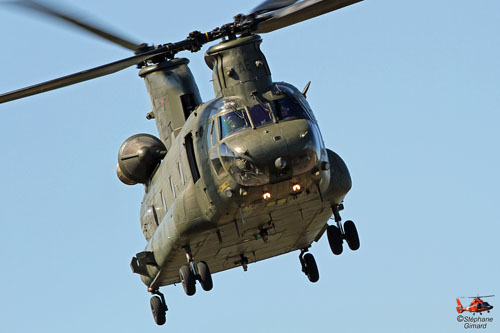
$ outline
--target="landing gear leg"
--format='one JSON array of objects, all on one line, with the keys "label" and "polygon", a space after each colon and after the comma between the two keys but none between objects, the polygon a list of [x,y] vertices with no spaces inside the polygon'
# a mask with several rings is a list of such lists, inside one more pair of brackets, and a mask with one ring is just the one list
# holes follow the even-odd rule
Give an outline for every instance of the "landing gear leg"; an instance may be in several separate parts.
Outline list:
[{"label": "landing gear leg", "polygon": [[344,226],[342,226],[341,221],[341,217],[339,211],[343,209],[343,205],[333,205],[332,210],[336,224],[336,226],[328,226],[327,233],[329,244],[332,251],[335,255],[340,255],[343,251],[343,239],[346,240],[348,245],[351,250],[355,250],[359,249],[359,239],[357,231],[354,222],[349,220],[344,223]]},{"label": "landing gear leg", "polygon": [[210,270],[207,263],[203,261],[201,261],[196,264],[195,263],[191,250],[189,246],[185,246],[187,264],[182,266],[179,271],[179,275],[185,292],[188,296],[194,295],[196,291],[196,279],[200,282],[202,288],[206,291],[210,291],[213,287],[213,283]]},{"label": "landing gear leg", "polygon": [[301,250],[301,252],[299,256],[299,260],[301,264],[302,268],[302,270],[311,282],[317,282],[319,279],[319,273],[315,259],[313,255],[309,253],[305,253],[308,252],[308,248],[306,248]]},{"label": "landing gear leg", "polygon": [[166,312],[168,308],[165,301],[164,295],[158,290],[155,290],[151,292],[151,293],[158,296],[153,296],[150,300],[150,304],[153,316],[155,321],[157,325],[164,325],[166,321]]},{"label": "landing gear leg", "polygon": [[240,266],[244,267],[243,268],[245,272],[247,271],[248,267],[249,260],[248,259],[244,254],[240,254],[240,261],[236,262],[242,265]]},{"label": "landing gear leg", "polygon": [[343,238],[342,236],[343,232],[340,215],[339,211],[343,208],[341,205],[332,205],[332,211],[334,215],[334,219],[337,225],[338,226],[328,226],[327,231],[327,235],[330,247],[332,252],[336,255],[340,255],[343,251]]},{"label": "landing gear leg", "polygon": [[179,272],[179,276],[183,286],[186,295],[191,296],[195,294],[196,290],[196,267],[194,264],[193,257],[189,246],[185,247],[187,262],[187,264],[180,267]]}]

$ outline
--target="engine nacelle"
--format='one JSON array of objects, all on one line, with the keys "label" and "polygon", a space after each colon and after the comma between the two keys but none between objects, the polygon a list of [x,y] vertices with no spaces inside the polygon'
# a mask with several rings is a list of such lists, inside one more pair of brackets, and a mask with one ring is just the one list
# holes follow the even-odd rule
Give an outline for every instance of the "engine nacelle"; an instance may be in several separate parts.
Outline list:
[{"label": "engine nacelle", "polygon": [[164,144],[159,139],[152,135],[148,134],[138,134],[128,138],[120,147],[118,156],[117,175],[122,182],[128,185],[134,185],[138,183],[147,184],[158,165],[165,156],[167,152]]}]

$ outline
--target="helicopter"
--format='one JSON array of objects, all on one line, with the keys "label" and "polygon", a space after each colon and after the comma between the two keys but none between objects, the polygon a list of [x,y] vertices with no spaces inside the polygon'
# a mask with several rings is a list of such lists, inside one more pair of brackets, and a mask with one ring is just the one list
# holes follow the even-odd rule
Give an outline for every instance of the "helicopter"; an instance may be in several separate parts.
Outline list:
[{"label": "helicopter", "polygon": [[478,312],[481,316],[483,312],[487,311],[489,313],[492,308],[493,310],[493,306],[489,304],[489,303],[482,300],[481,298],[490,297],[494,297],[494,295],[489,295],[485,296],[465,297],[459,297],[462,298],[471,298],[473,299],[469,306],[467,307],[463,307],[458,297],[456,300],[458,305],[456,308],[458,313],[463,313],[464,311],[468,311],[474,314]]},{"label": "helicopter", "polygon": [[[341,255],[344,241],[352,251],[359,249],[359,237],[355,224],[349,220],[343,223],[339,212],[344,209],[343,202],[352,185],[348,168],[340,156],[325,147],[317,121],[306,99],[309,83],[302,91],[287,82],[273,82],[267,61],[260,49],[262,39],[258,34],[268,33],[355,3],[361,0],[306,0],[299,2],[292,0],[267,0],[247,14],[235,16],[234,21],[204,33],[193,30],[185,40],[158,45],[132,42],[72,16],[44,3],[24,0],[14,4],[66,21],[132,51],[135,55],[115,62],[0,95],[0,104],[104,76],[135,65],[140,69],[139,74],[145,81],[153,109],[145,117],[156,122],[159,138],[149,134],[137,134],[130,137],[121,145],[118,155],[117,176],[126,185],[143,184],[145,192],[140,215],[141,229],[148,244],[130,260],[132,272],[138,274],[152,296],[150,304],[155,322],[160,326],[166,322],[167,304],[160,287],[180,283],[188,296],[195,295],[197,283],[207,292],[213,288],[212,274],[241,266],[246,272],[249,264],[298,250],[300,267],[311,282],[319,281],[319,272],[315,259],[308,249],[326,233],[333,254]],[[199,52],[203,45],[218,40],[222,40],[205,51],[205,62],[212,71],[215,98],[207,103],[202,101],[187,59],[175,57],[181,51]],[[335,225],[327,225],[333,214]]]}]

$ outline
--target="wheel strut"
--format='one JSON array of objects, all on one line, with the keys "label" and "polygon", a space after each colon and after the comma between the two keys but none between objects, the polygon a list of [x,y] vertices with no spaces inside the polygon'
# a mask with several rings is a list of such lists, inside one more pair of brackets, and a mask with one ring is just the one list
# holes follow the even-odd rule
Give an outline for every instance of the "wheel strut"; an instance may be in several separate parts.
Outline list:
[{"label": "wheel strut", "polygon": [[244,254],[240,254],[240,261],[236,262],[242,265],[240,266],[244,267],[243,268],[245,272],[246,272],[248,268],[248,264],[249,260],[248,259]]},{"label": "wheel strut", "polygon": [[335,223],[336,221],[337,226],[341,232],[342,235],[344,235],[344,232],[343,227],[341,223],[341,219],[342,220],[339,212],[344,209],[344,206],[341,204],[335,204],[337,205],[332,205],[332,207],[331,207],[334,217]]},{"label": "wheel strut", "polygon": [[164,294],[159,291],[159,289],[157,289],[149,292],[151,292],[151,294],[159,296],[162,302],[164,309],[164,311],[168,311],[168,308],[165,299]]},{"label": "wheel strut", "polygon": [[346,240],[348,245],[350,249],[356,251],[359,247],[359,239],[357,231],[354,222],[348,220],[342,225],[341,221],[341,217],[339,212],[344,208],[342,204],[336,204],[331,206],[334,217],[336,223],[336,227],[332,225],[327,227],[327,233],[328,239],[332,252],[336,255],[342,254],[342,246],[343,240]]},{"label": "wheel strut", "polygon": [[316,262],[313,255],[309,253],[305,254],[307,253],[310,246],[309,247],[301,249],[301,251],[299,257],[300,262],[302,267],[302,271],[308,278],[312,283],[317,282],[319,278],[319,274]]},{"label": "wheel strut", "polygon": [[149,291],[153,294],[158,296],[152,296],[150,300],[150,305],[154,320],[157,325],[164,325],[166,321],[166,312],[168,308],[165,301],[164,295],[157,289],[153,290],[149,289]]},{"label": "wheel strut", "polygon": [[307,275],[307,269],[304,258],[303,257],[306,252],[308,252],[309,248],[308,246],[307,248],[305,248],[301,249],[301,251],[299,255],[299,259],[301,266],[302,272]]},{"label": "wheel strut", "polygon": [[198,277],[199,276],[197,267],[196,267],[192,253],[189,245],[185,245],[184,249],[186,253],[186,258],[187,262],[195,276],[196,277]]}]

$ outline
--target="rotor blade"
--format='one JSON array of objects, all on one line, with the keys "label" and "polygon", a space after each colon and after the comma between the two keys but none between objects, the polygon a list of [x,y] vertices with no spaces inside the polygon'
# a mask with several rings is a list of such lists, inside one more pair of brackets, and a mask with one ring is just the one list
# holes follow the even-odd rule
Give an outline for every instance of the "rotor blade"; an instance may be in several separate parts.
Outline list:
[{"label": "rotor blade", "polygon": [[256,14],[261,14],[279,9],[286,7],[298,1],[296,0],[266,0],[258,6],[251,11],[249,15]]},{"label": "rotor blade", "polygon": [[69,75],[45,82],[24,88],[13,91],[0,95],[0,104],[33,95],[60,88],[96,78],[114,73],[147,60],[168,51],[165,47],[160,48],[104,65]]},{"label": "rotor blade", "polygon": [[123,37],[118,36],[118,34],[110,32],[110,30],[106,29],[101,26],[100,27],[95,23],[86,22],[83,18],[78,18],[65,12],[60,8],[56,8],[40,2],[32,0],[20,0],[16,1],[8,1],[3,3],[28,9],[47,16],[53,18],[59,19],[78,27],[84,30],[128,49],[135,51],[139,50],[145,44],[140,44],[129,40]]},{"label": "rotor blade", "polygon": [[260,24],[259,22],[257,29],[253,32],[260,33],[265,33],[280,29],[324,14],[361,1],[363,0],[305,0],[300,2],[296,3],[270,14],[268,19],[264,19]]}]

